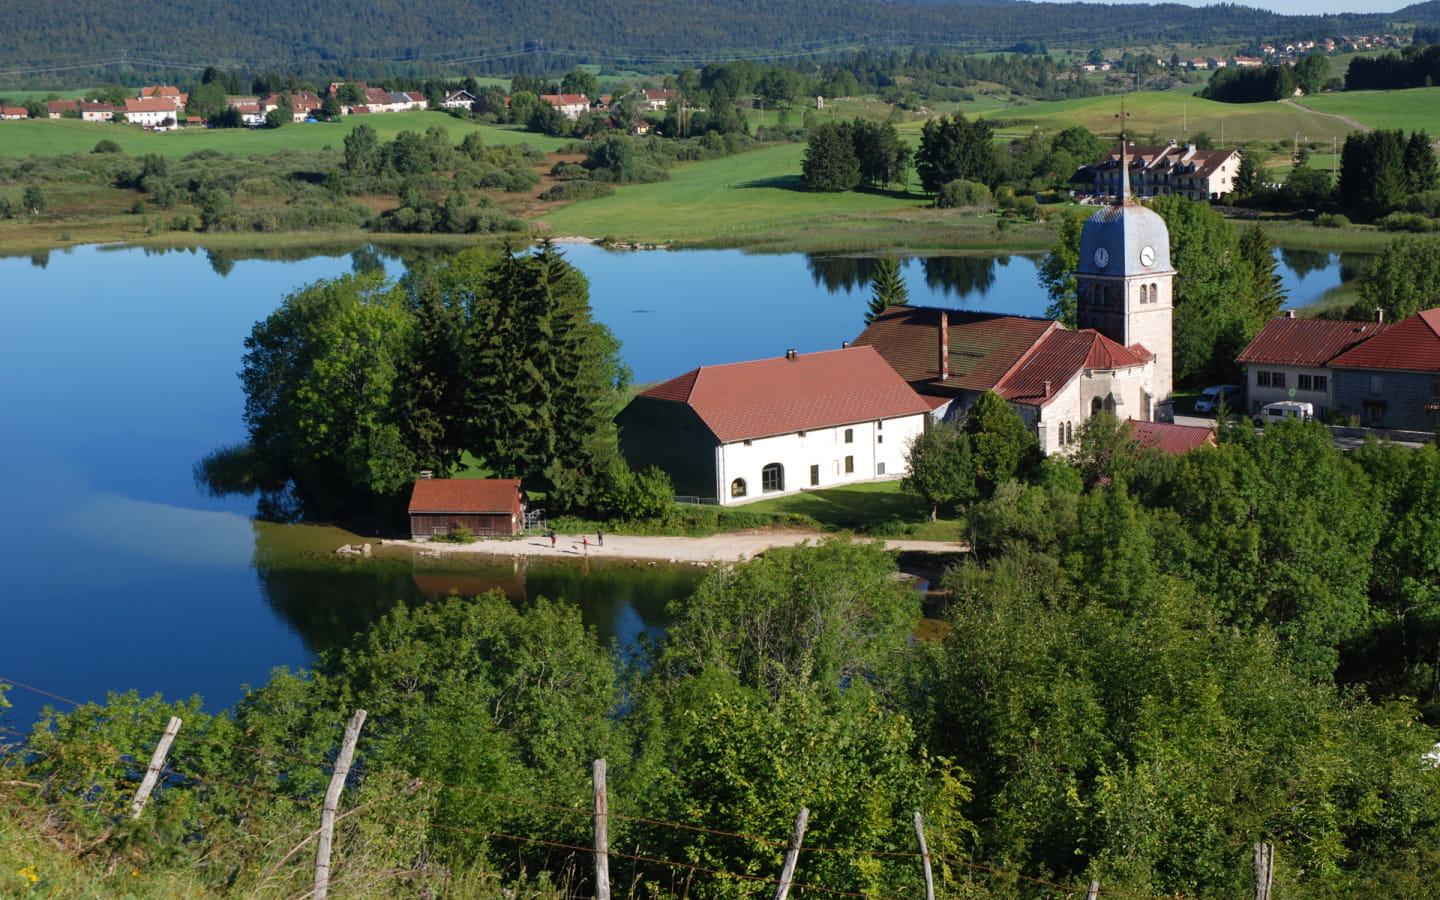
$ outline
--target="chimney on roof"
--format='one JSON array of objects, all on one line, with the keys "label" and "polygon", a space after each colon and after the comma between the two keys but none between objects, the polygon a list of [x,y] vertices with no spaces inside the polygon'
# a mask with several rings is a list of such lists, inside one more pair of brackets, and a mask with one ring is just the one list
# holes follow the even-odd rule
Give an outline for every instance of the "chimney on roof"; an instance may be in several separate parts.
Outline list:
[{"label": "chimney on roof", "polygon": [[1043,382],[1044,397],[1049,398],[1051,394],[1052,388],[1052,383],[1049,379]]},{"label": "chimney on roof", "polygon": [[1284,311],[1286,318],[1291,319],[1295,319],[1295,311],[1292,309],[1288,309]]},{"label": "chimney on roof", "polygon": [[1375,308],[1376,320],[1377,323],[1384,323],[1384,308]]},{"label": "chimney on roof", "polygon": [[850,342],[847,340],[842,342],[842,349],[846,349],[850,346]]},{"label": "chimney on roof", "polygon": [[433,470],[421,470],[419,473],[419,478],[423,480],[428,480],[433,479]]},{"label": "chimney on roof", "polygon": [[798,357],[797,349],[791,348],[786,350],[785,358],[789,360],[794,360]]},{"label": "chimney on roof", "polygon": [[947,380],[950,374],[948,360],[949,353],[948,336],[948,312],[941,310],[939,324],[939,345],[938,349],[939,357],[939,374],[941,382]]}]

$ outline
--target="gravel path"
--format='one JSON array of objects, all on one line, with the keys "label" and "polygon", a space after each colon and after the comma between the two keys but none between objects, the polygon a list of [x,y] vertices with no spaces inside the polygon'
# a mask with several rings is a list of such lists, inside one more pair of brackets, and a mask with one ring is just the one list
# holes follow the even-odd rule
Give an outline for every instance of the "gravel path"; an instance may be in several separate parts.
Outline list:
[{"label": "gravel path", "polygon": [[[805,542],[816,543],[825,538],[827,534],[809,530],[753,530],[698,537],[662,537],[606,534],[601,547],[595,534],[558,534],[553,548],[549,538],[538,535],[526,535],[513,539],[480,540],[467,545],[442,542],[381,541],[386,548],[406,547],[417,553],[432,556],[451,554],[484,554],[509,557],[602,558],[659,560],[673,562],[726,562],[748,560],[773,547],[798,545]],[[887,549],[941,553],[968,552],[968,545],[958,542],[900,540],[884,540]]]}]

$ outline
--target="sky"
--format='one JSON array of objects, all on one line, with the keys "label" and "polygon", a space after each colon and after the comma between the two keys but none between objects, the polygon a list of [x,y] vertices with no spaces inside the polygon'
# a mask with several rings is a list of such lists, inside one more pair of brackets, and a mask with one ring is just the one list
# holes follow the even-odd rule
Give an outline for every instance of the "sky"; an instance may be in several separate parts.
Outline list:
[{"label": "sky", "polygon": [[[1349,12],[1381,13],[1396,11],[1421,0],[1383,0],[1367,3],[1362,0],[1234,0],[1237,4],[1271,11],[1285,15],[1335,14]],[[1197,7],[1213,4],[1197,0],[1164,0],[1164,2],[1178,2]],[[1156,0],[1110,0],[1110,2],[1130,3],[1137,2],[1156,2]]]}]

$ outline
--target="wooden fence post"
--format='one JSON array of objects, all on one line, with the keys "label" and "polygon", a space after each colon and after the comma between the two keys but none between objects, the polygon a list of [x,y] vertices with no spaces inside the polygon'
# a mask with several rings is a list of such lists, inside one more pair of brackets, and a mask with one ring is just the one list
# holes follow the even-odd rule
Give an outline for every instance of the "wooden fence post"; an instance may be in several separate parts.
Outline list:
[{"label": "wooden fence post", "polygon": [[357,709],[345,727],[342,743],[324,799],[322,810],[321,826],[317,842],[317,849],[312,896],[318,900],[323,900],[328,894],[329,875],[335,816],[340,795],[349,771],[359,734],[367,715],[366,709]]},{"label": "wooden fence post", "polygon": [[182,718],[171,717],[155,749],[146,772],[138,789],[131,808],[131,817],[136,820],[140,817],[157,782],[166,756],[171,745],[182,725]]},{"label": "wooden fence post", "polygon": [[1274,851],[1273,844],[1264,842],[1254,844],[1254,864],[1256,883],[1255,900],[1270,900],[1270,895],[1273,884],[1273,871]]},{"label": "wooden fence post", "polygon": [[1087,900],[1097,900],[1099,892],[1099,885],[1098,880],[1091,880],[1087,890]]},{"label": "wooden fence post", "polygon": [[594,840],[595,894],[596,900],[611,900],[611,890],[608,866],[608,791],[605,759],[595,759],[592,765],[593,798],[594,802]]},{"label": "wooden fence post", "polygon": [[796,866],[806,827],[808,821],[809,811],[807,807],[802,807],[797,815],[774,898],[774,900],[786,900]]},{"label": "wooden fence post", "polygon": [[932,868],[926,840],[924,833],[921,813],[917,809],[913,817],[914,826],[918,841],[922,861],[926,900],[934,900],[934,888]]}]

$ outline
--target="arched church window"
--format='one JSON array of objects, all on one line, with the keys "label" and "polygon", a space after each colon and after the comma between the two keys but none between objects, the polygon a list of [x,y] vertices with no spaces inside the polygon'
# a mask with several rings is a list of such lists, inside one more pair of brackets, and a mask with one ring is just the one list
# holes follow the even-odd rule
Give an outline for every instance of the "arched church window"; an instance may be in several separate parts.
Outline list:
[{"label": "arched church window", "polygon": [[765,466],[762,470],[762,492],[776,492],[784,490],[783,466],[778,463],[772,463]]},{"label": "arched church window", "polygon": [[1152,283],[1150,287],[1150,294],[1152,303],[1158,302],[1158,283]]},{"label": "arched church window", "polygon": [[1093,415],[1099,413],[1103,407],[1102,398],[1096,397],[1092,399],[1091,408],[1091,414]]},{"label": "arched church window", "polygon": [[1067,444],[1074,442],[1073,427],[1073,423],[1068,421],[1065,423],[1066,439]]},{"label": "arched church window", "polygon": [[1115,406],[1115,399],[1113,394],[1107,394],[1107,395],[1104,401],[1104,408],[1108,411],[1114,412]]},{"label": "arched church window", "polygon": [[1143,304],[1147,303],[1149,298],[1148,290],[1148,286],[1144,284],[1140,284],[1140,303]]}]

